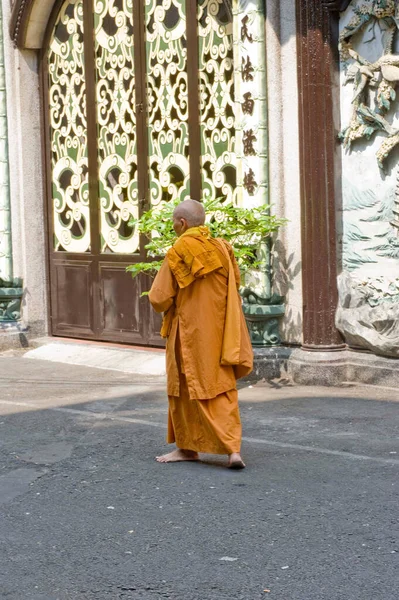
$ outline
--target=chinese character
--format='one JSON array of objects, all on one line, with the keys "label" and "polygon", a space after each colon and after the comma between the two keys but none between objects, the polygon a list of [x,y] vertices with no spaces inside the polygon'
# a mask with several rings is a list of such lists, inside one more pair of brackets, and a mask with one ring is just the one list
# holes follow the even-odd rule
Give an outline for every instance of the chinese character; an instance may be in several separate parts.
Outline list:
[{"label": "chinese character", "polygon": [[243,99],[244,97],[244,102],[242,102],[242,109],[244,114],[254,115],[253,114],[255,103],[253,99],[252,100],[252,96],[251,92],[248,92],[244,94]]},{"label": "chinese character", "polygon": [[254,173],[252,169],[250,169],[249,172],[244,175],[244,186],[246,189],[249,195],[252,196],[254,195],[257,184],[254,178]]},{"label": "chinese character", "polygon": [[254,71],[254,67],[253,67],[249,57],[247,57],[246,63],[244,58],[243,56],[242,61],[242,72],[243,80],[247,82],[249,81],[253,81],[254,79],[253,73]]},{"label": "chinese character", "polygon": [[253,37],[250,33],[248,29],[248,26],[249,18],[247,14],[242,21],[241,34],[241,41],[245,41],[246,38],[250,43],[253,43]]},{"label": "chinese character", "polygon": [[244,131],[243,141],[244,151],[244,155],[248,156],[249,155],[255,155],[256,153],[254,146],[254,142],[258,141],[257,140],[255,135],[254,134],[252,129],[251,129]]}]

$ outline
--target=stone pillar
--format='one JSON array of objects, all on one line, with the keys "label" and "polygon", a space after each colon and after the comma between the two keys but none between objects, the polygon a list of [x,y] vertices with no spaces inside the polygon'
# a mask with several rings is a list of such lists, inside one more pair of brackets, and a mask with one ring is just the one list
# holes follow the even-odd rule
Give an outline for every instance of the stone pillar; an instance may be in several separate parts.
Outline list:
[{"label": "stone pillar", "polygon": [[297,0],[297,25],[300,151],[302,226],[303,324],[303,348],[311,350],[335,350],[343,347],[342,340],[333,323],[338,302],[337,287],[337,271],[335,197],[336,189],[335,180],[336,170],[339,166],[337,148],[339,88],[336,82],[338,70],[338,13],[333,13],[319,0]]},{"label": "stone pillar", "polygon": [[4,282],[10,282],[12,279],[12,258],[11,225],[10,191],[9,180],[8,143],[7,110],[7,106],[5,74],[3,38],[2,36],[3,26],[2,8],[0,4],[0,109],[0,279]]},{"label": "stone pillar", "polygon": [[[13,41],[26,44],[30,48],[39,48],[44,32],[44,21],[33,11],[38,4],[42,11],[54,0],[38,0],[34,1],[15,0],[11,6],[9,0],[1,0],[3,15],[3,27],[1,31],[4,49],[7,99],[8,145],[9,160],[12,239],[13,285],[17,285],[23,281],[23,300],[21,318],[17,323],[5,325],[9,335],[0,335],[0,347],[20,346],[27,343],[27,338],[45,335],[48,330],[48,286],[46,266],[46,214],[44,208],[44,187],[41,138],[44,130],[41,121],[39,72],[38,74],[38,53],[34,50],[20,50],[15,48]],[[14,22],[22,37],[11,39],[9,28]],[[15,9],[17,18],[13,20],[11,14]],[[26,34],[29,24],[31,28],[28,37]],[[37,35],[36,40],[32,38],[33,34]],[[12,309],[11,302],[7,305]]]},{"label": "stone pillar", "polygon": [[266,35],[268,114],[268,126],[270,201],[274,213],[288,218],[286,225],[280,229],[273,250],[273,291],[285,298],[286,313],[281,322],[282,339],[284,343],[302,344],[302,319],[301,232],[300,181],[299,158],[297,61],[296,34],[296,18],[295,3],[290,0],[266,0]]},{"label": "stone pillar", "polygon": [[22,293],[22,289],[18,281],[13,281],[12,240],[9,171],[8,139],[6,86],[4,52],[3,27],[3,20],[2,7],[0,2],[0,322],[9,324],[19,319]]}]

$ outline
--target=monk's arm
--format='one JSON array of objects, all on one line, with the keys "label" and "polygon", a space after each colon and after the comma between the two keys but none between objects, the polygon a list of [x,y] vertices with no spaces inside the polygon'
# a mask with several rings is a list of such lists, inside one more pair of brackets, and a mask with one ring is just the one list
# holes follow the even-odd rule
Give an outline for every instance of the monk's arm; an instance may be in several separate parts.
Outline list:
[{"label": "monk's arm", "polygon": [[167,258],[166,257],[154,281],[149,294],[149,299],[153,307],[156,312],[165,312],[173,305],[175,296],[176,296],[178,288],[176,280],[171,270],[170,270]]}]

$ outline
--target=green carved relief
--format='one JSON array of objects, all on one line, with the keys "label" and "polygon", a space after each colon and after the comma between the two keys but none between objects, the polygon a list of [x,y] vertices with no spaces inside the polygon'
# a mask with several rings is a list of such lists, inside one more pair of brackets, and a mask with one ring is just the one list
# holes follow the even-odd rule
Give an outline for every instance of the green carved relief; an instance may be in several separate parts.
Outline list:
[{"label": "green carved relief", "polygon": [[22,287],[0,287],[0,323],[7,323],[20,320],[21,316],[21,303],[23,292]]},{"label": "green carved relief", "polygon": [[200,84],[200,115],[202,183],[203,199],[221,198],[225,201],[237,203],[237,174],[235,101],[233,35],[233,15],[231,1],[219,0],[200,0],[197,7],[198,21],[199,68]]},{"label": "green carved relief", "polygon": [[243,310],[247,324],[251,339],[252,345],[256,347],[273,346],[280,344],[281,340],[279,332],[279,320],[285,313],[284,298],[274,295],[269,298],[260,297],[248,288],[242,292],[243,304]]},{"label": "green carved relief", "polygon": [[150,200],[152,206],[158,206],[163,202],[178,198],[183,200],[190,196],[188,117],[187,35],[186,30],[186,0],[167,0],[161,3],[150,0],[145,0],[145,23],[148,119],[149,164],[150,172]]},{"label": "green carved relief", "polygon": [[63,5],[57,18],[49,44],[47,58],[48,62],[49,108],[51,156],[53,217],[54,237],[54,251],[81,253],[90,251],[90,221],[86,105],[86,93],[83,36],[83,0],[71,0]]},{"label": "green carved relief", "polygon": [[101,252],[108,253],[132,254],[139,252],[139,236],[137,230],[129,225],[130,218],[138,218],[137,146],[136,109],[134,58],[134,39],[133,2],[128,0],[123,3],[115,0],[106,0],[94,3],[94,30],[98,135],[99,197],[99,204],[101,228]]}]

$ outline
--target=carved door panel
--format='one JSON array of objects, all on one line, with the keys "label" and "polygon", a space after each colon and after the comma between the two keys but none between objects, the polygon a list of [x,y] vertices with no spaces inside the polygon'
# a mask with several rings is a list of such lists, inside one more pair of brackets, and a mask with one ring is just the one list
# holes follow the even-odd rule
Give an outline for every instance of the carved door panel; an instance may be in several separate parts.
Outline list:
[{"label": "carved door panel", "polygon": [[140,36],[138,3],[127,0],[110,0],[92,3],[88,0],[72,0],[63,3],[54,16],[43,61],[45,127],[50,133],[47,145],[49,251],[50,261],[52,333],[56,335],[142,344],[162,344],[158,334],[160,317],[150,317],[148,299],[140,297],[149,284],[147,277],[133,279],[125,270],[130,263],[146,260],[144,247],[136,228],[128,223],[145,208],[146,165],[140,157],[145,151],[143,113],[141,101],[143,95],[140,56],[137,49],[143,42]]},{"label": "carved door panel", "polygon": [[225,0],[102,0],[69,0],[60,4],[52,17],[42,62],[48,200],[49,251],[52,331],[54,335],[143,344],[162,345],[159,335],[160,317],[151,312],[147,298],[140,295],[148,288],[149,280],[145,277],[133,279],[125,271],[127,265],[147,260],[144,244],[137,231],[129,222],[144,210],[175,198],[222,196],[233,202],[236,185],[234,143],[234,82],[231,3]]}]

